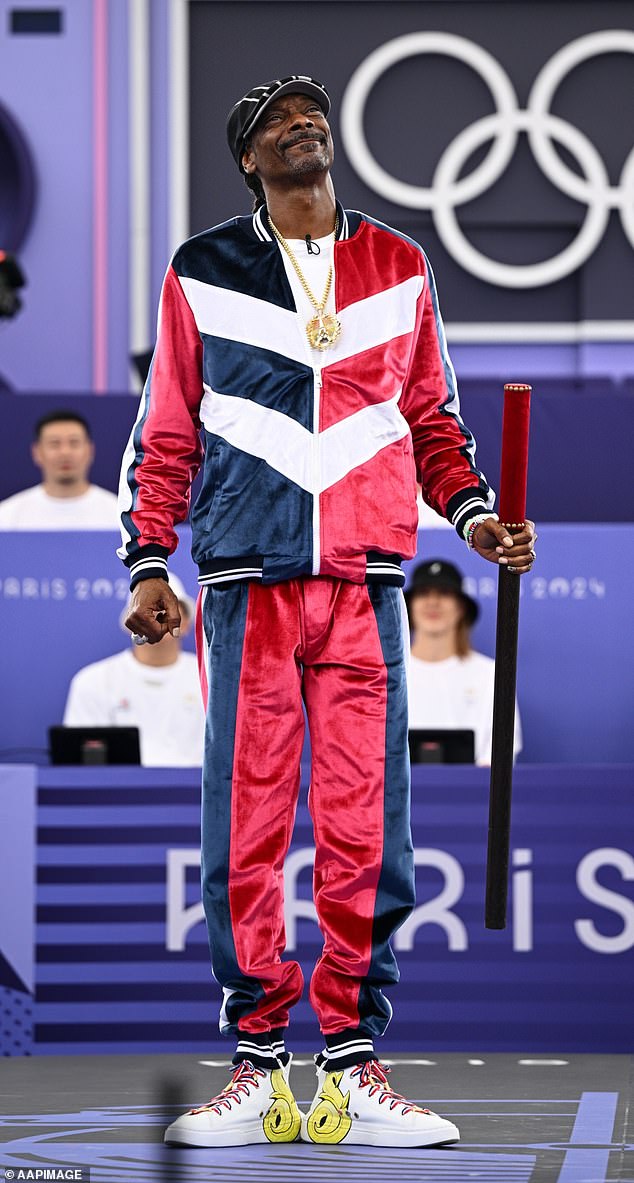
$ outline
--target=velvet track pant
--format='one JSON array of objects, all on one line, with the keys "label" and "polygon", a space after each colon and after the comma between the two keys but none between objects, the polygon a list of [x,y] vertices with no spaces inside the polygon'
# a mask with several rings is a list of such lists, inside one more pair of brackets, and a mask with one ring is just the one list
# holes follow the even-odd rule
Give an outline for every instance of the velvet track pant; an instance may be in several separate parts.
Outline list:
[{"label": "velvet track pant", "polygon": [[310,733],[312,761],[309,801],[315,837],[314,899],[325,945],[310,982],[310,999],[324,1034],[358,1030],[370,1036],[383,1034],[392,1010],[380,987],[398,981],[398,969],[388,940],[414,906],[414,877],[409,815],[410,782],[407,743],[407,702],[401,590],[385,584],[357,584],[328,577],[308,577],[270,585],[248,582],[205,588],[199,600],[199,653],[207,696],[202,819],[202,890],[214,975],[225,993],[220,1025],[225,1034],[264,1033],[288,1026],[289,1010],[302,994],[303,976],[297,961],[284,959],[283,864],[290,843],[298,795],[304,730],[303,699]]}]

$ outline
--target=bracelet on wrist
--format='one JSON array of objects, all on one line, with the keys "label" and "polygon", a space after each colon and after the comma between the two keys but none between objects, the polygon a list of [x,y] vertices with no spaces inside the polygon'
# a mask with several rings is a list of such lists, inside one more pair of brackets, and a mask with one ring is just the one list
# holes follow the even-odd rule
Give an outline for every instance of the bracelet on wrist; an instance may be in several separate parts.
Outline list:
[{"label": "bracelet on wrist", "polygon": [[474,550],[474,538],[477,527],[489,518],[493,518],[498,521],[498,514],[488,512],[475,515],[467,521],[463,529],[463,535],[468,548]]}]

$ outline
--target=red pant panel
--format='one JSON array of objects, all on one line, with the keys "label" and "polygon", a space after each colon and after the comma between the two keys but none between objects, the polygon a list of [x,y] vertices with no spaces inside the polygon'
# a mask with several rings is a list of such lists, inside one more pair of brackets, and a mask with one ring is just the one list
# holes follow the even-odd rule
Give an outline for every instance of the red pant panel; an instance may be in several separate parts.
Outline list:
[{"label": "red pant panel", "polygon": [[311,1000],[325,1033],[359,1025],[358,992],[370,966],[375,901],[383,853],[383,797],[386,719],[386,673],[376,621],[366,586],[328,578],[289,581],[271,587],[250,585],[240,676],[233,771],[229,873],[229,905],[237,959],[242,974],[258,980],[264,993],[251,1013],[240,1018],[240,1030],[254,1032],[287,1025],[289,1008],[302,991],[301,973],[295,961],[281,961],[285,941],[283,919],[283,860],[290,844],[299,784],[299,764],[303,735],[302,686],[310,727],[313,757],[310,801],[316,840],[315,901],[325,944],[311,984]]},{"label": "red pant panel", "polygon": [[[324,645],[305,653],[304,692],[312,746],[312,769],[309,803],[315,831],[316,855],[314,879],[315,904],[326,943],[311,980],[310,999],[325,1034],[359,1026],[358,993],[370,967],[376,895],[383,855],[383,822],[386,719],[386,672],[376,622],[366,586],[340,582],[332,602],[332,625]],[[310,600],[324,591],[314,584],[309,591]]]},{"label": "red pant panel", "polygon": [[280,960],[285,947],[283,895],[283,864],[291,839],[299,787],[304,721],[301,699],[301,671],[298,661],[300,630],[296,583],[284,583],[267,588],[253,582],[249,588],[236,721],[231,808],[231,831],[229,861],[229,903],[237,960],[242,974],[258,980],[264,993],[252,1012],[239,1020],[240,1031],[261,1032],[288,1025],[288,1009],[301,996],[304,980],[298,963]]}]

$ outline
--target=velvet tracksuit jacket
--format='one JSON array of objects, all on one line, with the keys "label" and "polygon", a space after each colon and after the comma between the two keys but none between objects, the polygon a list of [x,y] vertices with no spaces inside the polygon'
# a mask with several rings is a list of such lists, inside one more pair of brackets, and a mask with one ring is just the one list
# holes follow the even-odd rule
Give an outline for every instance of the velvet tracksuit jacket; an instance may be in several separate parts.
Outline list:
[{"label": "velvet tracksuit jacket", "polygon": [[471,515],[492,508],[493,494],[474,460],[475,442],[461,418],[454,374],[447,352],[432,271],[418,244],[361,213],[338,207],[340,233],[334,247],[335,305],[343,329],[337,343],[323,354],[311,349],[296,313],[280,250],[270,230],[264,207],[252,216],[238,217],[189,239],[174,255],[163,283],[155,354],[122,466],[120,500],[123,541],[119,554],[129,568],[132,587],[142,578],[166,575],[167,558],[178,542],[174,527],[188,517],[191,483],[203,462],[202,486],[192,511],[193,553],[202,584],[252,578],[272,583],[302,575],[330,574],[357,582],[372,580],[403,583],[400,561],[415,556],[417,532],[416,481],[421,483],[425,500],[460,530]]}]

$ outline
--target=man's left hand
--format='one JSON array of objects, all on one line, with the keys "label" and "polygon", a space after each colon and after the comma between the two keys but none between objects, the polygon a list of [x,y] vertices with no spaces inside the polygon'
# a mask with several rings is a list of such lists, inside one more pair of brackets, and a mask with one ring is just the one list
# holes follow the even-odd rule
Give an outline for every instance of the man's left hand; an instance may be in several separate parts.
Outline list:
[{"label": "man's left hand", "polygon": [[535,531],[535,524],[527,519],[521,532],[511,535],[503,524],[491,517],[482,522],[476,527],[473,537],[473,549],[484,558],[491,562],[505,566],[511,573],[521,575],[530,571],[535,560],[535,545],[537,538]]}]

